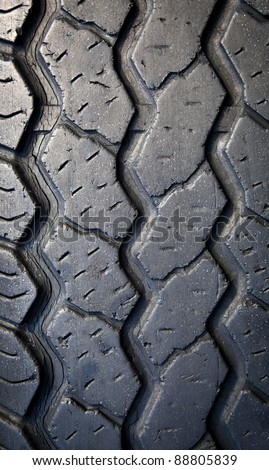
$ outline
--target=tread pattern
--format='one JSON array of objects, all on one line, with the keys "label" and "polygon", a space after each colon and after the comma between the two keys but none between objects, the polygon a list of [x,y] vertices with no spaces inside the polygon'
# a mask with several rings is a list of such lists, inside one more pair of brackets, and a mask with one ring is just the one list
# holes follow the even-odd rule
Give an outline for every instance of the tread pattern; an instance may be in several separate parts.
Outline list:
[{"label": "tread pattern", "polygon": [[0,420],[0,433],[1,437],[0,450],[10,450],[14,449],[19,450],[29,450],[31,449],[29,444],[18,427],[7,422],[1,419]]},{"label": "tread pattern", "polygon": [[[174,77],[163,90],[158,93],[156,119],[148,133],[136,164],[138,174],[143,184],[151,195],[161,195],[175,183],[184,183],[203,161],[203,148],[208,134],[224,96],[223,90],[207,61],[202,59],[183,75]],[[202,75],[208,85],[206,89],[200,79]],[[201,113],[207,116],[206,120],[201,123],[200,118]],[[165,173],[160,180],[159,177],[165,167]],[[190,153],[194,154],[193,158],[189,158]]]},{"label": "tread pattern", "polygon": [[[125,132],[133,112],[131,102],[125,91],[114,70],[111,45],[92,32],[87,29],[76,29],[66,21],[56,20],[46,36],[41,52],[63,93],[64,110],[68,118],[85,131],[96,131],[113,144],[120,142]],[[77,44],[81,44],[80,55],[77,54]],[[114,116],[118,116],[116,122]]]},{"label": "tread pattern", "polygon": [[[257,439],[256,430],[259,429],[259,441],[258,450],[268,450],[268,410],[269,412],[268,406],[265,402],[261,402],[252,394],[246,391],[242,391],[239,396],[233,413],[228,421],[228,425],[232,432],[235,440],[238,440],[245,449],[253,449],[257,448]],[[243,412],[247,409],[248,411],[247,415]]]},{"label": "tread pattern", "polygon": [[[134,312],[129,334],[129,347],[138,367],[144,370],[145,378],[144,387],[138,397],[140,407],[131,409],[126,422],[129,435],[129,447],[142,449],[159,448],[180,449],[197,447],[207,433],[205,419],[218,393],[220,385],[226,374],[226,367],[213,340],[207,334],[205,324],[216,301],[213,292],[209,293],[211,308],[203,314],[201,309],[201,322],[188,340],[189,324],[180,308],[182,297],[181,289],[176,295],[174,288],[205,266],[210,263],[205,244],[210,229],[215,219],[223,209],[226,200],[205,159],[204,147],[208,132],[217,115],[225,94],[219,81],[203,54],[198,54],[200,38],[198,38],[194,56],[190,53],[183,74],[171,69],[165,71],[166,79],[161,83],[162,76],[154,85],[147,76],[146,68],[141,70],[140,50],[142,39],[131,50],[129,59],[134,63],[133,77],[141,76],[140,86],[146,80],[151,111],[144,114],[149,130],[143,134],[135,149],[131,148],[130,152],[136,152],[129,165],[137,197],[141,202],[141,191],[145,200],[143,209],[147,224],[141,226],[136,239],[132,241],[128,252],[131,268],[146,288],[145,304]],[[177,388],[181,390],[180,401],[184,400],[184,408],[191,410],[194,405],[191,395],[198,396],[203,388],[203,396],[207,397],[199,410],[196,424],[181,427],[181,423],[192,418],[191,413],[181,414],[182,407],[175,397]],[[154,37],[150,44],[158,41],[159,27],[152,26],[154,16],[159,9],[163,8],[161,2],[154,2],[140,35],[145,40],[148,28]],[[162,71],[162,64],[167,67],[172,56],[170,47],[159,50],[155,66],[149,67],[157,77]],[[191,26],[201,33],[213,5],[208,2],[203,11],[203,20],[198,16]],[[226,289],[226,283],[213,260],[210,269],[219,274],[218,296]],[[208,118],[207,124],[197,124],[197,109],[203,109]],[[185,286],[188,299],[193,296],[193,285],[186,280]],[[203,295],[203,281],[197,279],[195,293]],[[201,73],[208,78],[209,87],[205,89],[198,78]],[[189,24],[181,24],[181,35],[188,34]],[[182,226],[174,225],[173,217],[184,218]],[[171,305],[168,293],[173,286],[175,303]],[[166,313],[166,323],[162,329],[161,311]],[[209,383],[214,386],[209,390],[203,377],[209,377]],[[186,344],[180,345],[180,338],[186,338]],[[150,334],[150,326],[154,323],[154,331]],[[145,97],[138,103],[142,107]],[[189,370],[198,371],[193,376]],[[181,6],[174,4],[174,11]],[[187,146],[192,142],[192,150]],[[131,78],[131,87],[135,85]],[[167,169],[164,176],[164,164]],[[192,395],[188,390],[192,386]],[[214,98],[207,99],[207,94]],[[161,22],[165,23],[165,15]]]},{"label": "tread pattern", "polygon": [[[5,40],[12,41],[16,39],[25,20],[29,12],[30,8],[32,4],[31,0],[27,0],[22,3],[20,0],[1,0],[0,17],[0,23],[1,21],[0,30],[0,37]],[[1,104],[5,102],[1,100]]]},{"label": "tread pattern", "polygon": [[[105,411],[122,419],[126,413],[137,391],[137,385],[128,361],[120,347],[118,332],[110,325],[94,316],[84,317],[77,317],[77,314],[68,310],[61,310],[53,320],[48,330],[48,334],[67,369],[66,377],[68,384],[65,394],[74,394],[80,400],[90,406],[94,404],[96,408],[104,409]],[[74,357],[74,348],[78,357]],[[80,338],[79,346],[77,346]]]},{"label": "tread pattern", "polygon": [[[114,238],[124,238],[136,214],[129,202],[116,177],[116,164],[115,157],[100,145],[92,140],[79,137],[66,128],[59,127],[55,132],[47,148],[42,157],[45,167],[64,201],[64,212],[66,217],[87,229],[98,229],[97,221],[101,210],[108,220],[104,222],[103,232],[107,235]],[[68,187],[65,183],[68,178]],[[81,159],[76,159],[79,154]],[[101,167],[103,172],[98,172]],[[54,158],[57,153],[57,159]]]},{"label": "tread pattern", "polygon": [[268,395],[269,387],[269,378],[267,374],[268,353],[266,347],[268,335],[268,312],[257,305],[253,305],[252,307],[247,308],[243,306],[240,307],[229,320],[227,326],[233,338],[238,344],[245,358],[246,364],[246,372],[248,380],[252,385],[258,388],[264,393]]},{"label": "tread pattern", "polygon": [[18,240],[21,236],[33,217],[35,209],[34,204],[27,191],[23,186],[11,165],[4,163],[0,163],[0,190],[2,205],[0,215],[0,235],[11,240]]},{"label": "tread pattern", "polygon": [[103,450],[103,442],[106,442],[106,450],[120,449],[121,445],[120,427],[111,422],[103,413],[95,409],[89,409],[81,404],[77,404],[73,399],[66,398],[62,400],[52,421],[49,431],[58,448],[63,449],[69,449],[84,450],[90,448],[97,450]]},{"label": "tread pattern", "polygon": [[[190,182],[188,186],[181,187],[177,187],[163,197],[158,206],[158,217],[154,215],[154,219],[151,224],[152,228],[148,232],[146,240],[141,242],[137,256],[152,279],[161,279],[170,273],[173,269],[186,266],[202,252],[208,231],[214,220],[220,213],[224,205],[225,199],[215,180],[209,168],[205,165],[195,176]],[[161,222],[168,219],[171,226],[165,238],[155,234],[160,230]],[[171,219],[178,217],[179,222],[176,226]],[[160,263],[156,264],[155,259],[160,259]],[[176,212],[180,206],[180,214]],[[206,205],[204,201],[208,201]]]},{"label": "tread pattern", "polygon": [[[155,298],[151,308],[143,323],[140,324],[140,331],[138,337],[142,344],[146,349],[149,356],[154,363],[161,365],[176,351],[185,349],[193,343],[200,336],[204,333],[206,326],[206,322],[214,304],[214,298],[216,304],[226,285],[221,271],[211,258],[205,257],[200,260],[194,266],[173,275],[164,285],[159,293],[157,303]],[[171,296],[175,292],[179,292],[181,297],[180,303],[187,306],[184,310],[180,308],[178,296]],[[197,308],[197,298],[199,298],[199,308]],[[192,299],[185,299],[184,296],[189,297],[190,294]],[[164,314],[169,311],[169,318]]]},{"label": "tread pattern", "polygon": [[[1,103],[0,122],[1,144],[14,149],[18,144],[27,123],[31,115],[33,107],[33,99],[12,61],[6,61],[0,60],[0,95]],[[5,24],[0,15],[0,21],[1,25]],[[13,132],[10,132],[10,128],[12,125]],[[8,95],[11,99],[5,99]]]},{"label": "tread pattern", "polygon": [[28,312],[36,297],[37,292],[36,287],[25,268],[17,259],[12,252],[0,248],[1,265],[0,278],[0,298],[1,318],[20,324]]},{"label": "tread pattern", "polygon": [[227,243],[230,249],[242,267],[247,277],[247,291],[265,303],[269,304],[269,281],[267,268],[269,259],[268,236],[268,226],[264,226],[254,219],[246,220],[248,233],[244,235],[244,231],[241,225],[237,226],[235,232],[236,232],[231,242]]},{"label": "tread pattern", "polygon": [[[227,146],[226,151],[241,183],[244,189],[246,205],[249,209],[267,219],[269,216],[269,206],[267,202],[269,197],[268,168],[263,166],[267,158],[267,152],[269,136],[268,128],[262,126],[249,116],[243,116],[238,121],[233,133],[232,138]],[[259,141],[259,145],[254,144]]]},{"label": "tread pattern", "polygon": [[[168,449],[188,449],[194,446],[204,433],[204,423],[213,404],[219,385],[224,379],[226,372],[225,366],[220,362],[218,351],[210,339],[208,342],[201,343],[192,350],[183,355],[177,355],[169,366],[160,376],[161,382],[166,385],[160,388],[156,401],[153,405],[148,417],[144,420],[144,426],[141,430],[139,436],[142,443],[145,439],[145,448],[150,441],[152,448],[157,450],[161,448]],[[185,406],[182,408],[182,395],[188,398],[185,402]],[[201,403],[199,399],[202,393],[207,398]],[[180,388],[182,394],[180,395],[176,392]]]},{"label": "tread pattern", "polygon": [[[0,213],[1,241],[0,302],[3,306],[0,321],[0,360],[2,367],[0,382],[0,448],[75,449],[251,449],[268,447],[268,380],[267,367],[268,291],[268,169],[266,165],[269,122],[267,89],[268,69],[264,54],[268,47],[268,7],[263,0],[187,1],[114,1],[115,15],[110,15],[111,1],[88,2],[69,0],[17,4],[4,2],[0,34],[0,97],[9,94],[0,117],[1,172],[0,189],[3,202]],[[101,226],[99,217],[108,216]]]},{"label": "tread pattern", "polygon": [[7,330],[0,330],[0,355],[1,375],[0,379],[1,389],[1,404],[6,407],[19,414],[24,415],[37,388],[39,382],[38,371],[37,367],[33,360],[13,333]]},{"label": "tread pattern", "polygon": [[[63,226],[61,231],[60,227],[54,236],[50,240],[45,248],[45,252],[57,270],[65,284],[67,300],[72,303],[88,312],[101,312],[107,317],[121,321],[127,316],[137,300],[137,296],[133,288],[129,283],[127,278],[119,266],[118,255],[118,250],[104,241],[98,238],[94,235],[86,236],[75,231],[71,228],[67,226]],[[81,283],[81,279],[86,280]]]},{"label": "tread pattern", "polygon": [[[226,190],[232,204],[225,209],[221,217],[227,218],[217,236],[214,230],[210,250],[214,258],[222,266],[230,280],[230,286],[217,306],[211,318],[210,329],[231,366],[229,377],[213,408],[211,416],[211,428],[222,448],[239,449],[268,449],[268,427],[264,422],[268,414],[268,397],[266,393],[266,368],[263,361],[267,342],[263,333],[267,329],[268,301],[267,292],[268,278],[268,235],[267,208],[262,199],[268,195],[266,157],[261,161],[268,131],[266,88],[266,62],[262,57],[266,56],[265,32],[268,27],[268,20],[246,5],[230,1],[222,9],[216,31],[211,35],[207,51],[210,60],[229,90],[232,104],[223,109],[216,126],[216,130],[226,131],[210,148],[209,162]],[[255,149],[250,142],[250,137],[256,138],[259,144]],[[263,2],[248,2],[261,7]],[[258,42],[260,47],[259,54],[256,49]],[[257,201],[260,190],[261,200]]]},{"label": "tread pattern", "polygon": [[[89,23],[95,23],[99,28],[114,36],[110,37],[115,41],[115,37],[118,33],[124,21],[131,6],[131,2],[127,0],[100,0],[97,4],[92,0],[85,2],[77,2],[77,0],[62,0],[62,5],[65,10],[78,20]],[[112,10],[114,14],[111,14]]]},{"label": "tread pattern", "polygon": [[[50,192],[57,196],[56,220],[44,244],[43,252],[44,260],[61,286],[59,297],[55,304],[46,329],[46,335],[65,372],[64,384],[60,384],[54,405],[45,418],[46,428],[53,447],[67,449],[73,446],[94,445],[101,449],[121,447],[120,429],[130,406],[139,388],[139,382],[120,345],[120,328],[137,301],[138,295],[119,264],[119,247],[137,214],[116,178],[116,154],[133,113],[132,103],[114,69],[113,62],[114,27],[122,23],[129,10],[128,2],[120,5],[113,22],[98,24],[85,21],[82,4],[75,17],[72,2],[64,2],[65,9],[58,10],[58,16],[47,32],[40,50],[52,75],[50,79],[53,87],[57,87],[58,100],[62,105],[61,121],[50,137],[46,147],[38,157],[39,166]],[[82,349],[75,359],[71,350],[79,339]],[[79,368],[84,381],[73,381]],[[81,425],[89,429],[89,435],[81,436]],[[103,226],[99,226],[100,213],[107,218]],[[67,436],[62,429],[62,419],[70,431]],[[80,55],[76,54],[78,42],[81,48]],[[66,48],[62,51],[60,43],[65,44],[67,38]],[[59,310],[61,302],[65,306]],[[107,34],[106,27],[112,31]]]},{"label": "tread pattern", "polygon": [[[268,22],[260,22],[257,29],[257,19],[242,10],[238,10],[235,14],[224,37],[222,42],[224,47],[229,53],[230,59],[234,64],[239,73],[244,85],[244,94],[245,102],[254,110],[267,119],[269,118],[269,106],[267,92],[267,86],[269,75],[269,66],[264,60],[264,48],[267,47],[269,30],[269,26]],[[255,35],[255,41],[252,40]]]},{"label": "tread pattern", "polygon": [[[36,234],[39,230],[44,201],[42,190],[37,181],[38,177],[36,167],[32,165],[35,143],[42,134],[36,140],[35,125],[40,109],[40,103],[37,110],[34,106],[37,102],[32,95],[32,78],[35,73],[35,62],[31,59],[31,68],[27,68],[31,47],[31,34],[35,33],[34,43],[38,35],[38,27],[42,21],[41,15],[36,14],[36,7],[30,2],[20,3],[12,0],[2,2],[0,11],[1,35],[0,48],[1,55],[0,74],[0,96],[2,100],[2,112],[0,120],[1,146],[1,175],[0,180],[1,202],[0,219],[1,227],[0,234],[1,242],[0,299],[1,305],[0,330],[1,345],[0,350],[1,373],[0,382],[0,449],[11,449],[48,448],[45,434],[42,427],[43,409],[46,405],[47,389],[50,382],[50,371],[49,348],[44,346],[39,324],[46,303],[46,289],[49,289],[46,277],[41,267],[34,247]],[[25,35],[24,20],[28,21],[27,14],[33,19],[27,29],[27,39]],[[46,371],[46,382],[42,382],[43,366]]]},{"label": "tread pattern", "polygon": [[[184,0],[180,2],[176,0],[172,0],[168,3],[156,2],[149,2],[151,9],[146,26],[141,35],[134,53],[134,61],[139,72],[150,88],[158,88],[163,80],[172,72],[182,71],[188,66],[198,53],[200,48],[200,37],[214,6],[215,0],[207,0],[203,2],[195,3],[195,9],[193,1]],[[185,23],[182,22],[182,16],[185,20]]]}]

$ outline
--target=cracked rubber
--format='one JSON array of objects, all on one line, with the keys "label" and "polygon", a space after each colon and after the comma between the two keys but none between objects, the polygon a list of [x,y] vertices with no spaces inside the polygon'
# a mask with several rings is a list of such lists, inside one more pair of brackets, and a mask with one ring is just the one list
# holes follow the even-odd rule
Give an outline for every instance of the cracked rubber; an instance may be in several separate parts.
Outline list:
[{"label": "cracked rubber", "polygon": [[264,0],[181,0],[133,0],[97,1],[53,0],[16,2],[3,0],[0,10],[0,197],[0,449],[99,449],[189,449],[206,450],[229,449],[269,449],[269,377],[268,373],[269,277],[269,187],[268,156],[269,122],[268,93],[268,3]]}]

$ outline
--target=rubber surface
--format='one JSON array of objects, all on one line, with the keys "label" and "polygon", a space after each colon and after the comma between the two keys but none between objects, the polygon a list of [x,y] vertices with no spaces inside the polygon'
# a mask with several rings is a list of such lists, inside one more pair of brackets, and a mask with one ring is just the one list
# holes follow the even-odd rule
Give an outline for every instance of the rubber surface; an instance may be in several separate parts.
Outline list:
[{"label": "rubber surface", "polygon": [[209,0],[203,1],[120,0],[114,1],[34,0],[21,3],[3,1],[0,10],[0,160],[0,307],[0,448],[14,449],[269,449],[268,400],[268,307],[269,301],[268,246],[268,143],[269,136],[268,79],[268,5],[266,1]]}]

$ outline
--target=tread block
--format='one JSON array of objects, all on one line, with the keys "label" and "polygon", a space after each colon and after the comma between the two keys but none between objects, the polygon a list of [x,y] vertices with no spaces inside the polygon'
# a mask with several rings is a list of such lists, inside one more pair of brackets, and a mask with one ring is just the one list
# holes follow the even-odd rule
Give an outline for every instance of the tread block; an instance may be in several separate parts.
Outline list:
[{"label": "tread block", "polygon": [[1,372],[0,381],[0,401],[2,405],[23,416],[27,409],[37,389],[39,382],[39,374],[37,366],[24,345],[21,342],[11,331],[4,329],[0,329],[0,368]]},{"label": "tread block", "polygon": [[[0,38],[9,41],[14,41],[20,32],[20,28],[22,27],[23,23],[27,16],[32,4],[32,0],[28,0],[21,2],[18,0],[1,0],[0,9]],[[1,99],[1,104],[3,103]]]},{"label": "tread block", "polygon": [[31,450],[30,446],[23,435],[21,430],[12,424],[5,421],[1,417],[0,422],[0,450]]},{"label": "tread block", "polygon": [[264,302],[269,304],[269,277],[268,273],[269,255],[269,226],[260,223],[253,218],[245,218],[236,226],[233,234],[231,234],[230,240],[227,244],[247,275],[248,283],[248,291]]},{"label": "tread block", "polygon": [[[0,99],[1,103],[0,118],[0,137],[1,135],[0,145],[4,145],[13,149],[17,147],[26,125],[32,113],[33,107],[33,99],[23,80],[17,71],[12,61],[6,61],[0,60]],[[0,24],[4,24],[1,20],[1,13],[0,16]]]},{"label": "tread block", "polygon": [[98,0],[98,3],[94,0],[81,1],[75,0],[62,0],[63,8],[79,20],[84,22],[97,24],[103,30],[111,34],[117,34],[120,29],[131,6],[131,2],[128,0]]},{"label": "tread block", "polygon": [[154,363],[161,364],[176,350],[188,347],[200,335],[206,330],[205,324],[213,309],[218,299],[222,295],[224,288],[224,280],[221,271],[212,259],[201,259],[191,270],[185,271],[181,271],[173,275],[160,291],[158,300],[154,299],[152,307],[149,306],[149,315],[145,314],[145,321],[139,325],[140,330],[138,334],[142,347],[146,347],[146,351]]},{"label": "tread block", "polygon": [[[157,98],[157,111],[156,120],[148,132],[145,142],[136,162],[136,170],[143,184],[150,195],[162,195],[173,183],[184,183],[204,160],[204,145],[224,97],[224,91],[219,81],[205,58],[189,73],[185,76],[177,77],[170,82]],[[206,120],[201,120],[202,115],[207,116]]]},{"label": "tread block", "polygon": [[243,116],[238,122],[228,145],[226,151],[233,165],[245,191],[246,205],[255,212],[268,219],[269,219],[269,165],[265,165],[268,158],[269,136],[269,129],[264,128],[247,116]]},{"label": "tread block", "polygon": [[48,329],[48,335],[66,366],[66,376],[68,385],[66,392],[76,396],[81,400],[85,400],[88,405],[94,407],[99,406],[122,418],[125,416],[138,390],[139,384],[120,345],[119,332],[109,325],[95,316],[84,317],[75,313],[68,309],[62,309],[56,315]]},{"label": "tread block", "polygon": [[[102,147],[90,139],[80,138],[64,127],[60,127],[55,132],[42,158],[44,165],[64,200],[65,215],[74,222],[85,228],[100,229],[98,218],[102,213],[107,219],[104,228],[105,233],[115,238],[124,237],[135,217],[136,213],[129,202],[116,177],[116,164],[115,157]],[[94,219],[92,223],[90,218]]]},{"label": "tread block", "polygon": [[239,448],[243,450],[269,450],[269,430],[268,426],[269,416],[269,406],[260,400],[249,392],[241,392],[233,412],[229,414],[229,418],[227,424],[234,437],[235,441],[237,441]]},{"label": "tread block", "polygon": [[265,118],[269,119],[268,85],[269,77],[268,45],[269,27],[269,22],[258,22],[254,17],[249,14],[239,10],[234,16],[229,26],[222,42],[224,47],[229,55],[239,74],[244,83],[244,94],[247,104]]},{"label": "tread block", "polygon": [[114,70],[113,63],[112,48],[104,40],[87,30],[77,30],[65,21],[56,20],[50,29],[41,48],[41,52],[45,60],[61,89],[63,94],[64,110],[69,118],[84,130],[91,131],[96,131],[113,143],[119,143],[123,137],[133,113],[133,106],[123,86]]},{"label": "tread block", "polygon": [[248,380],[261,390],[266,394],[269,395],[269,383],[268,364],[269,360],[268,341],[269,327],[268,312],[257,306],[247,307],[243,307],[237,310],[227,324],[230,334],[239,346],[244,355],[246,363],[246,372]]},{"label": "tread block", "polygon": [[208,235],[208,230],[212,225],[214,220],[219,214],[223,208],[225,201],[223,194],[216,181],[214,176],[207,166],[201,169],[194,180],[184,187],[177,187],[164,197],[158,207],[158,212],[157,216],[150,220],[150,229],[145,232],[145,236],[138,248],[136,255],[149,274],[151,278],[162,279],[175,268],[187,266],[192,260],[200,254],[204,247],[205,241]]},{"label": "tread block", "polygon": [[181,71],[189,65],[200,49],[200,37],[215,4],[215,0],[206,0],[197,2],[196,0],[172,0],[165,2],[157,0],[153,2],[152,11],[135,50],[133,59],[141,75],[150,88],[158,87],[167,75],[171,72]]},{"label": "tread block", "polygon": [[140,439],[145,448],[158,449],[191,449],[202,437],[206,431],[206,419],[214,401],[220,384],[226,373],[226,369],[213,342],[209,341],[198,345],[193,351],[176,356],[161,377],[161,385],[157,399],[153,402],[152,407],[148,413],[140,430]]},{"label": "tread block", "polygon": [[84,409],[76,404],[72,399],[63,398],[48,428],[52,439],[58,449],[63,450],[71,449],[80,450],[90,449],[99,450],[108,450],[121,449],[121,439],[119,429],[113,422],[109,420],[101,413],[97,410],[92,409],[88,410]]},{"label": "tread block", "polygon": [[47,244],[44,251],[58,272],[65,285],[65,288],[67,300],[88,312],[101,312],[109,318],[123,321],[130,312],[137,300],[137,295],[134,289],[129,282],[125,274],[119,265],[118,254],[118,249],[106,242],[98,238],[92,233],[86,233],[82,234],[77,232],[68,226],[64,225],[57,228],[52,237]]},{"label": "tread block", "polygon": [[1,264],[0,277],[0,316],[5,319],[12,322],[19,323],[23,320],[29,309],[36,297],[36,288],[29,276],[27,271],[12,253],[1,248],[0,251]]},{"label": "tread block", "polygon": [[18,177],[14,172],[12,166],[6,163],[0,163],[0,196],[1,200],[0,211],[0,236],[13,240],[19,240],[34,214],[35,208],[34,204],[27,191],[20,181]]}]

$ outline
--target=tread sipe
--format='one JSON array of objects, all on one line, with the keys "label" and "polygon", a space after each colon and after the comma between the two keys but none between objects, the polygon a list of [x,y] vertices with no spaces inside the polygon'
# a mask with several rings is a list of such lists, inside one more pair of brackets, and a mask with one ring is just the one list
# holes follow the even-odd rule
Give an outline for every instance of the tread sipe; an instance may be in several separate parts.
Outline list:
[{"label": "tread sipe", "polygon": [[0,9],[0,257],[0,449],[269,449],[269,376],[268,371],[269,299],[269,179],[268,148],[269,144],[268,63],[269,6],[266,0],[45,0],[2,1]]}]

